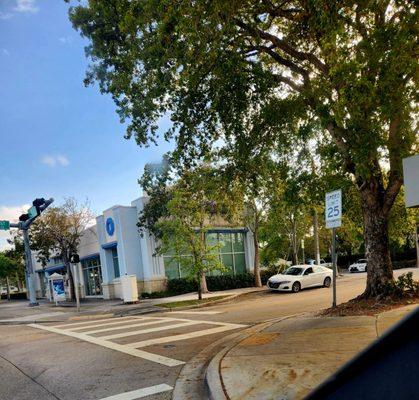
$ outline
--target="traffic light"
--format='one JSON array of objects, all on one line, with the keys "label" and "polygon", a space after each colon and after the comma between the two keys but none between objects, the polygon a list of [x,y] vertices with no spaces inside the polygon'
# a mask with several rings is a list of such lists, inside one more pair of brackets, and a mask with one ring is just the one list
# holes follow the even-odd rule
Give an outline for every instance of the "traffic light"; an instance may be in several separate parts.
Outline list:
[{"label": "traffic light", "polygon": [[32,203],[35,208],[36,208],[37,214],[38,215],[40,215],[41,211],[42,211],[41,208],[45,203],[46,202],[44,198],[36,198]]},{"label": "traffic light", "polygon": [[19,221],[24,222],[28,220],[29,218],[30,220],[30,218],[29,214],[23,214],[19,217]]}]

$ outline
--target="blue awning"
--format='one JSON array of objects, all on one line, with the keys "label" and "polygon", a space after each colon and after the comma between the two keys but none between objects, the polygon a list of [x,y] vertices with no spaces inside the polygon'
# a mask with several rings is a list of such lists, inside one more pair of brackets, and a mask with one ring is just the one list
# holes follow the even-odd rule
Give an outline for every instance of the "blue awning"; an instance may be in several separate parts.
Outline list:
[{"label": "blue awning", "polygon": [[62,264],[60,265],[49,267],[43,270],[39,270],[36,272],[46,272],[51,273],[55,272],[59,270],[66,269],[65,265]]},{"label": "blue awning", "polygon": [[80,258],[80,262],[89,260],[91,259],[100,258],[100,257],[99,253],[94,253],[96,254],[93,254]]},{"label": "blue awning", "polygon": [[117,247],[117,242],[115,241],[113,242],[107,243],[102,245],[101,247],[104,249],[111,249]]}]

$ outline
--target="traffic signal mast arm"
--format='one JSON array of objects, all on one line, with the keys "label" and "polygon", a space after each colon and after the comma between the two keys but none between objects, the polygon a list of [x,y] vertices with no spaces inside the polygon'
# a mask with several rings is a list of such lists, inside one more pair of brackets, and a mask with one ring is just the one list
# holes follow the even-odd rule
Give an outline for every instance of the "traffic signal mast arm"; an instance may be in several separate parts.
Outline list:
[{"label": "traffic signal mast arm", "polygon": [[29,306],[35,306],[40,304],[36,302],[36,295],[34,281],[34,273],[33,269],[31,252],[30,248],[29,237],[28,231],[30,226],[35,220],[49,205],[53,203],[54,199],[45,200],[44,198],[38,198],[33,201],[33,205],[26,214],[22,214],[19,218],[20,223],[11,223],[10,227],[19,229],[23,231],[25,254],[25,261],[26,273],[28,281],[29,291],[29,299],[30,301]]}]

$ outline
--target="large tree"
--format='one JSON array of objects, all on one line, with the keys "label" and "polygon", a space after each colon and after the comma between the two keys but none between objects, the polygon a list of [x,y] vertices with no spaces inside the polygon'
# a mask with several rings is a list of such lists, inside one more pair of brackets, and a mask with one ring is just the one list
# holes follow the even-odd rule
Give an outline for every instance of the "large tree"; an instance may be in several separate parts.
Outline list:
[{"label": "large tree", "polygon": [[403,182],[402,158],[417,150],[414,109],[417,99],[417,10],[414,1],[398,0],[368,1],[293,0],[251,1],[198,0],[194,2],[165,0],[89,0],[70,9],[70,17],[75,28],[92,42],[86,51],[92,61],[85,83],[99,82],[100,90],[113,96],[122,120],[128,120],[127,137],[133,136],[140,145],[155,140],[159,118],[169,112],[174,124],[165,137],[175,136],[178,153],[188,161],[203,154],[221,137],[223,143],[235,143],[250,122],[260,119],[265,122],[266,132],[256,130],[249,143],[254,147],[263,142],[267,135],[279,136],[286,134],[282,128],[297,110],[305,114],[304,119],[315,119],[323,129],[317,138],[317,146],[330,149],[322,154],[351,177],[361,197],[366,253],[369,266],[365,296],[378,296],[387,282],[393,279],[389,253],[388,220],[392,206]]}]

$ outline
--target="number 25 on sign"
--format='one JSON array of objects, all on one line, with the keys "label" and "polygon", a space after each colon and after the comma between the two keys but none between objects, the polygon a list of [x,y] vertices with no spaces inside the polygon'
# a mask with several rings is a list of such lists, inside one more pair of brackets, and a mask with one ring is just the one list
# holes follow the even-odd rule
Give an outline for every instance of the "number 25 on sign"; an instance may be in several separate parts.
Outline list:
[{"label": "number 25 on sign", "polygon": [[326,208],[325,212],[326,220],[326,228],[335,228],[341,226],[342,208],[342,193],[341,189],[332,192],[326,193]]}]

